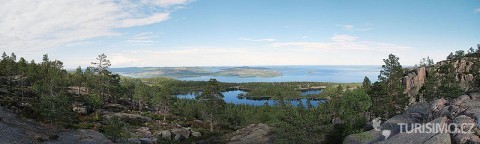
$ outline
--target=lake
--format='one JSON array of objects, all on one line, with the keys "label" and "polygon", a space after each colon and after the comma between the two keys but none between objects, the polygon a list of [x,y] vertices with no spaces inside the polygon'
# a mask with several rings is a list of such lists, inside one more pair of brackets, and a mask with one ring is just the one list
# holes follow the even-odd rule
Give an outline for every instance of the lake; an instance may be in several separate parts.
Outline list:
[{"label": "lake", "polygon": [[[247,92],[240,90],[233,90],[229,91],[223,92],[222,93],[224,97],[224,101],[227,103],[231,103],[239,105],[240,104],[244,104],[258,106],[264,105],[266,103],[269,105],[273,105],[275,104],[275,100],[260,100],[242,99],[238,98],[238,95],[247,93]],[[195,99],[195,96],[201,94],[201,92],[195,92],[197,93],[181,94],[176,95],[177,98],[186,99]],[[307,104],[307,99],[302,99],[300,100],[295,100],[289,101],[292,105],[296,106],[301,102],[306,108]],[[305,96],[311,94],[317,94],[321,93],[321,90],[311,90],[307,91],[302,91],[300,95]],[[310,100],[310,102],[313,106],[317,106],[319,103],[323,103],[325,101],[323,100]]]}]

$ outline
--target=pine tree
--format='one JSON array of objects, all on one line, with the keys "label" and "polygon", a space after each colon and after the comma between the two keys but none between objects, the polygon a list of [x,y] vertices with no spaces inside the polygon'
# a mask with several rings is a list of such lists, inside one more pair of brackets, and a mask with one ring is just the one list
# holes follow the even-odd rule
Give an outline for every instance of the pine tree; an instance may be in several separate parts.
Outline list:
[{"label": "pine tree", "polygon": [[387,104],[384,114],[384,118],[389,117],[402,111],[408,103],[408,99],[403,93],[403,87],[401,81],[403,77],[403,68],[399,62],[399,58],[392,54],[390,54],[388,58],[383,60],[385,64],[382,65],[382,69],[378,78],[380,82],[384,83],[385,89],[387,94],[379,99],[384,99],[385,103],[380,103],[379,105]]},{"label": "pine tree", "polygon": [[143,105],[146,100],[147,102],[147,98],[149,94],[148,86],[144,84],[140,81],[138,81],[135,86],[135,90],[133,98],[137,103],[139,111],[142,111]]},{"label": "pine tree", "polygon": [[174,102],[174,98],[170,95],[169,94],[166,90],[159,87],[153,87],[153,93],[154,93],[152,97],[152,104],[156,112],[157,111],[159,113],[163,115],[163,119],[165,122],[167,114],[169,113]]},{"label": "pine tree", "polygon": [[77,86],[77,95],[80,95],[81,93],[81,87],[83,87],[86,81],[85,76],[81,67],[78,67],[75,71],[73,78],[74,84],[75,85]]},{"label": "pine tree", "polygon": [[370,91],[372,84],[368,77],[366,76],[365,76],[363,81],[362,84],[362,88],[368,92],[369,91]]},{"label": "pine tree", "polygon": [[473,48],[474,47],[470,47],[468,51],[468,54],[472,54],[476,52]]},{"label": "pine tree", "polygon": [[120,91],[120,76],[117,74],[112,74],[108,69],[111,65],[110,60],[108,60],[106,55],[105,54],[101,54],[96,58],[97,62],[92,62],[91,64],[95,65],[97,67],[91,67],[92,72],[96,73],[95,74],[95,80],[96,84],[91,85],[91,89],[93,90],[100,95],[101,95],[104,101],[109,100],[117,100],[117,95],[116,93]]},{"label": "pine tree", "polygon": [[207,86],[201,95],[197,96],[196,98],[199,102],[202,108],[201,110],[202,116],[204,120],[210,123],[210,131],[213,132],[215,124],[219,123],[222,117],[223,112],[225,107],[225,103],[223,99],[223,95],[220,92],[220,90],[218,82],[216,79],[210,79]]},{"label": "pine tree", "polygon": [[453,60],[454,58],[454,56],[452,52],[447,56],[447,58],[445,59],[449,60]]},{"label": "pine tree", "polygon": [[73,121],[74,115],[71,109],[71,99],[67,96],[67,92],[65,90],[67,87],[67,79],[68,73],[63,69],[63,63],[60,61],[54,61],[52,62],[48,61],[48,56],[46,56],[42,65],[42,72],[43,76],[39,80],[34,83],[32,87],[34,91],[39,97],[37,103],[35,103],[38,112],[47,122],[51,123],[64,124],[69,124]]},{"label": "pine tree", "polygon": [[422,58],[419,64],[420,67],[429,67],[433,65],[434,63],[432,58],[431,60],[428,56],[427,58]]}]

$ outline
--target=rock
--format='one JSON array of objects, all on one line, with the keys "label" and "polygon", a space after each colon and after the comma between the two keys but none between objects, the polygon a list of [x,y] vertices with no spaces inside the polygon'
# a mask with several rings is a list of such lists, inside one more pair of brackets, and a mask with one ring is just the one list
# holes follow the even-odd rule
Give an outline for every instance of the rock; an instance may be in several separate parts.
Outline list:
[{"label": "rock", "polygon": [[[381,141],[377,143],[380,144],[395,144],[399,143],[406,144],[414,144],[423,143],[428,141],[432,138],[442,133],[407,133],[406,131],[395,135],[391,136],[387,139],[385,141]],[[445,128],[447,127],[447,120],[449,120],[445,117],[440,117],[430,122],[431,125],[439,124]],[[441,139],[446,139],[442,137],[446,136],[444,135],[442,136],[438,136],[440,140]]]},{"label": "rock", "polygon": [[[406,72],[403,77],[402,82],[403,86],[405,87],[404,92],[409,98],[410,103],[413,103],[417,101],[423,103],[424,99],[422,95],[418,95],[421,88],[425,83],[426,78],[431,71],[439,72],[440,67],[448,65],[453,65],[453,73],[456,77],[456,79],[459,83],[460,87],[464,90],[469,90],[470,84],[474,79],[473,73],[470,68],[479,60],[475,57],[464,57],[457,60],[449,60],[441,61],[434,65],[430,67],[425,68],[425,67],[416,68]],[[444,73],[437,73],[437,76],[444,76]]]},{"label": "rock", "polygon": [[471,117],[469,118],[474,118],[474,119],[479,117],[480,112],[480,108],[475,108],[471,109],[468,109],[464,111],[464,113],[465,115]]},{"label": "rock", "polygon": [[201,135],[201,133],[200,132],[192,131],[191,134],[193,137],[200,137]]},{"label": "rock", "polygon": [[480,140],[473,130],[473,128],[474,128],[478,127],[476,122],[471,118],[467,116],[463,115],[457,117],[451,122],[454,123],[455,123],[457,127],[456,129],[457,133],[452,134],[453,136],[453,142],[458,143],[459,143],[480,142]]},{"label": "rock", "polygon": [[448,114],[449,118],[453,118],[459,115],[465,111],[466,109],[462,106],[454,105],[452,105],[448,107],[449,112]]},{"label": "rock", "polygon": [[444,107],[437,112],[435,113],[435,117],[450,117],[451,112],[449,111],[452,109],[451,106],[446,106]]},{"label": "rock", "polygon": [[83,104],[79,105],[74,105],[76,104],[72,105],[72,110],[77,113],[80,114],[85,114],[83,115],[88,114],[88,110],[86,106],[83,106]]},{"label": "rock", "polygon": [[123,112],[127,110],[128,109],[124,106],[119,104],[106,104],[104,107],[105,109],[113,112],[117,112],[117,113],[119,112]]},{"label": "rock", "polygon": [[360,133],[349,135],[348,136],[344,138],[343,143],[346,144],[358,144],[375,143],[381,141],[385,139],[383,135],[382,136],[381,131],[371,130],[369,131],[367,131]]},{"label": "rock", "polygon": [[157,144],[157,141],[158,139],[154,137],[150,137],[152,138],[141,138],[139,139],[141,144]]},{"label": "rock", "polygon": [[176,135],[175,136],[177,135],[181,135],[185,138],[189,138],[190,136],[190,131],[184,128],[177,128],[179,129],[175,129],[170,132]]},{"label": "rock", "polygon": [[38,142],[42,142],[50,140],[49,136],[45,134],[39,133],[35,134],[34,134],[33,138]]},{"label": "rock", "polygon": [[153,135],[148,127],[141,127],[137,129],[136,128],[136,132],[139,136],[148,137],[153,137]]},{"label": "rock", "polygon": [[64,129],[56,126],[43,124],[39,124],[31,120],[29,120],[18,118],[12,113],[0,106],[0,116],[2,119],[0,122],[0,132],[1,130],[0,139],[1,143],[39,143],[39,142],[51,144],[56,144],[71,143],[73,142],[81,144],[86,143],[113,143],[108,139],[102,134],[93,130],[87,130],[83,129],[75,130]]},{"label": "rock", "polygon": [[166,130],[160,132],[161,137],[166,139],[171,140],[172,138],[172,133],[170,131]]},{"label": "rock", "polygon": [[76,142],[74,143],[84,144],[103,143],[113,143],[102,134],[96,131],[88,129],[79,129],[81,130],[71,131],[66,131],[58,134],[58,139],[53,141],[54,142],[50,141],[47,143],[59,143],[57,144],[69,143]]},{"label": "rock", "polygon": [[447,105],[447,100],[446,100],[443,98],[439,99],[438,99],[432,102],[432,105],[431,110],[435,112],[436,112],[440,111],[444,106],[445,108],[446,103]]},{"label": "rock", "polygon": [[252,124],[244,128],[238,130],[231,134],[227,134],[232,137],[230,138],[229,139],[229,144],[242,144],[259,143],[266,144],[273,143],[272,135],[272,131],[270,127],[268,125],[259,123],[261,124]]},{"label": "rock", "polygon": [[463,105],[461,104],[467,101],[471,99],[470,98],[468,95],[463,95],[461,96],[460,96],[456,98],[453,100],[452,105],[459,105],[457,106]]},{"label": "rock", "polygon": [[469,95],[472,101],[473,100],[480,100],[480,92],[473,92],[475,93],[470,93]]},{"label": "rock", "polygon": [[424,144],[451,144],[451,141],[450,134],[444,133],[440,133],[442,134],[438,134],[424,142]]},{"label": "rock", "polygon": [[175,135],[174,140],[178,141],[182,141],[186,138],[182,135],[178,134],[179,135]]}]

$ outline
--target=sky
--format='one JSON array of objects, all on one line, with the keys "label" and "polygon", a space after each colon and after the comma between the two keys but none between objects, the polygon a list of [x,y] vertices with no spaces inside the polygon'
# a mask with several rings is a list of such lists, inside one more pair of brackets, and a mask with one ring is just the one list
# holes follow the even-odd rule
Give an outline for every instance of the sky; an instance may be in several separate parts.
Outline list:
[{"label": "sky", "polygon": [[40,61],[43,54],[48,54],[50,58],[63,61],[66,68],[87,67],[100,53],[105,53],[112,63],[112,67],[183,66],[254,66],[277,65],[381,65],[390,52],[397,55],[402,65],[413,65],[419,62],[421,58],[428,56],[436,61],[443,60],[451,52],[461,49],[466,50],[471,47],[475,48],[480,41],[480,0],[357,0],[353,1],[349,0],[0,0],[0,52],[14,53],[19,57]]}]

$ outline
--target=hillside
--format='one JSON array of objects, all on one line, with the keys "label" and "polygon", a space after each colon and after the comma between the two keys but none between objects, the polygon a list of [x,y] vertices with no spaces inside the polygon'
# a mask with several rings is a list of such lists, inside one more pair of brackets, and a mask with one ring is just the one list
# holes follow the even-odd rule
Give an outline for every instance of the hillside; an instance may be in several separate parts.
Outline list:
[{"label": "hillside", "polygon": [[273,77],[282,75],[281,73],[272,69],[260,67],[147,67],[143,68],[139,67],[132,67],[128,68],[110,68],[111,71],[122,75],[137,78],[144,78],[161,77],[184,78],[192,77],[213,76],[219,76],[242,77]]}]

